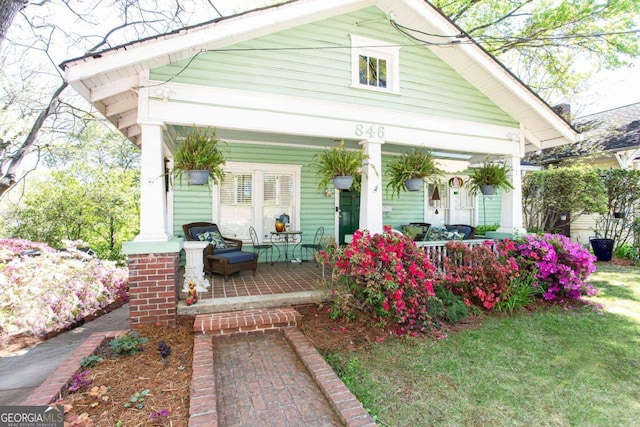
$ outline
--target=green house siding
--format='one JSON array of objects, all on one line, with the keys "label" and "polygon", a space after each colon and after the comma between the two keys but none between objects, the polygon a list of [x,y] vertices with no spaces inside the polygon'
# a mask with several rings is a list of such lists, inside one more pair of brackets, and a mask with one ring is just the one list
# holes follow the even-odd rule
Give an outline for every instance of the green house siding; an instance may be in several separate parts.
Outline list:
[{"label": "green house siding", "polygon": [[[295,147],[272,146],[249,144],[230,144],[230,151],[227,157],[227,161],[240,162],[297,165],[302,165],[301,176],[300,222],[305,242],[312,240],[316,229],[320,226],[325,226],[325,234],[333,235],[335,230],[334,223],[334,207],[333,188],[331,197],[327,198],[324,191],[317,190],[317,181],[314,170],[309,166],[312,156],[321,150]],[[174,235],[182,236],[182,224],[197,221],[210,221],[213,216],[212,194],[205,186],[189,186],[185,184],[174,183]],[[250,244],[246,247],[251,248]]]},{"label": "green house siding", "polygon": [[425,191],[409,192],[401,192],[399,196],[391,199],[391,189],[387,190],[387,185],[390,179],[384,173],[387,163],[394,157],[390,156],[383,156],[383,173],[382,177],[383,199],[383,206],[390,207],[392,211],[383,213],[383,225],[390,225],[395,229],[402,231],[401,226],[413,222],[423,222],[424,214],[424,203]]},{"label": "green house siding", "polygon": [[[400,111],[443,117],[500,125],[517,126],[518,123],[425,47],[416,45],[393,29],[384,18],[361,26],[356,23],[385,17],[379,9],[372,7],[367,9],[295,28],[241,43],[224,49],[202,53],[196,57],[153,69],[150,74],[151,79],[182,83],[270,93],[384,108]],[[402,46],[400,50],[400,95],[351,87],[351,33]]]},{"label": "green house siding", "polygon": [[477,207],[479,215],[478,216],[479,220],[478,225],[500,225],[501,217],[501,193],[498,192],[495,196],[478,196],[478,203]]}]

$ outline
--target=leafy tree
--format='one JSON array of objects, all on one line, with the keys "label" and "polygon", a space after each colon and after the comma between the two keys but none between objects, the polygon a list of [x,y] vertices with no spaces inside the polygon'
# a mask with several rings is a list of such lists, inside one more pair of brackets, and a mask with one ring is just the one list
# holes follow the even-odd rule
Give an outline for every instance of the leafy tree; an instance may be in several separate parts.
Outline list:
[{"label": "leafy tree", "polygon": [[[610,238],[615,240],[615,250],[631,240],[636,232],[640,232],[640,171],[632,170],[610,169],[601,172],[606,190],[606,209],[597,221],[596,232],[603,238]],[[620,213],[623,218],[616,218],[616,213]]]},{"label": "leafy tree", "polygon": [[554,233],[561,214],[569,214],[569,221],[573,222],[584,214],[599,213],[605,212],[606,204],[606,193],[604,185],[598,171],[592,167],[581,165],[574,165],[569,167],[555,168],[527,173],[524,178],[522,191],[523,213],[525,226],[528,230]]},{"label": "leafy tree", "polygon": [[51,155],[58,169],[52,171],[45,177],[29,186],[24,196],[6,209],[3,224],[6,234],[15,237],[45,242],[54,247],[62,247],[62,240],[84,240],[103,258],[120,260],[122,243],[132,239],[138,231],[139,187],[139,154],[131,143],[115,132],[108,132],[98,124],[93,124],[82,134],[85,139],[81,139],[61,156]]},{"label": "leafy tree", "polygon": [[640,52],[638,21],[640,14],[640,3],[636,0],[566,0],[562,1],[532,0],[437,0],[433,3],[484,47],[490,53],[498,57],[507,67],[545,99],[550,102],[570,94],[594,72],[602,68],[613,69],[629,64]]},{"label": "leafy tree", "polygon": [[[0,55],[0,124],[7,125],[0,128],[0,199],[34,167],[25,168],[25,159],[32,158],[38,161],[49,154],[50,148],[65,145],[73,135],[83,131],[87,114],[95,114],[78,95],[66,90],[67,86],[58,64],[68,58],[82,55],[135,39],[166,32],[185,26],[196,16],[201,17],[204,10],[186,10],[181,1],[167,2],[156,0],[105,0],[44,0],[30,5],[18,14],[1,46]],[[0,17],[5,6],[13,6],[20,1],[0,0]],[[216,10],[210,2],[205,8]]]}]

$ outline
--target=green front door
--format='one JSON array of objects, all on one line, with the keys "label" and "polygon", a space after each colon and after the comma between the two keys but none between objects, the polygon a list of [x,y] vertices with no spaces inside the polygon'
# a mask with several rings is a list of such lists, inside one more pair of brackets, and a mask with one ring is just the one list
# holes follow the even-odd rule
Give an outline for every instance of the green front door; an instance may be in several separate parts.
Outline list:
[{"label": "green front door", "polygon": [[360,192],[340,191],[339,214],[339,244],[341,245],[345,243],[345,235],[351,235],[358,229],[359,225],[360,201]]}]

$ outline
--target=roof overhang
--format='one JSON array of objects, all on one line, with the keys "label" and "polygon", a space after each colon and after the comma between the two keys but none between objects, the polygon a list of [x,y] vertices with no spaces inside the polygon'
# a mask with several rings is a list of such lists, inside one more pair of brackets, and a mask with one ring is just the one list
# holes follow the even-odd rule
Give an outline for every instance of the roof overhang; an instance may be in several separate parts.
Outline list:
[{"label": "roof overhang", "polygon": [[[140,131],[138,123],[138,91],[141,76],[147,70],[191,57],[204,50],[221,49],[241,42],[372,6],[377,7],[405,26],[440,35],[460,34],[461,30],[430,4],[421,0],[294,0],[288,2],[211,21],[66,61],[60,65],[70,85],[113,123],[131,141],[137,144]],[[428,46],[433,52],[521,124],[526,150],[538,150],[577,141],[577,132],[547,104],[482,48],[473,42],[450,47]]]}]

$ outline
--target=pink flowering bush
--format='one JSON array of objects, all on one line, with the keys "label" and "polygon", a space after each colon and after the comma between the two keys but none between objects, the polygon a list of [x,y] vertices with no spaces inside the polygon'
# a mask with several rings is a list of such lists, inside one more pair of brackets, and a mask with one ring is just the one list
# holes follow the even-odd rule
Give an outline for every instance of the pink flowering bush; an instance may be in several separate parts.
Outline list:
[{"label": "pink flowering bush", "polygon": [[524,237],[514,243],[513,254],[516,258],[521,269],[525,269],[529,271],[537,270],[534,286],[539,288],[545,300],[555,300],[561,298],[577,299],[582,295],[593,295],[597,291],[590,285],[585,282],[589,275],[595,271],[595,256],[591,255],[588,251],[577,243],[571,241],[565,236],[557,234],[536,235],[532,234]]},{"label": "pink flowering bush", "polygon": [[345,247],[332,248],[332,253],[324,252],[320,254],[324,263],[332,267],[332,313],[334,317],[355,317],[359,311],[367,316],[381,321],[389,320],[396,324],[396,330],[399,334],[412,333],[429,329],[438,320],[433,318],[429,311],[430,299],[434,299],[434,268],[422,250],[406,237],[394,234],[386,227],[382,234],[372,234],[358,230],[353,236],[353,241]]},{"label": "pink flowering bush", "polygon": [[76,249],[77,242],[68,242],[67,251],[57,251],[45,244],[15,239],[0,239],[0,320],[0,335],[28,332],[38,335],[61,329],[101,309],[118,300],[127,301],[127,271],[123,268],[117,268],[113,262],[100,260]]},{"label": "pink flowering bush", "polygon": [[511,278],[518,277],[519,267],[514,257],[509,253],[514,247],[512,241],[506,240],[495,243],[488,240],[485,244],[472,247],[460,241],[451,241],[446,244],[447,256],[444,263],[444,273],[440,279],[441,285],[456,295],[460,296],[468,307],[476,306],[490,311],[501,299],[508,288]]}]

